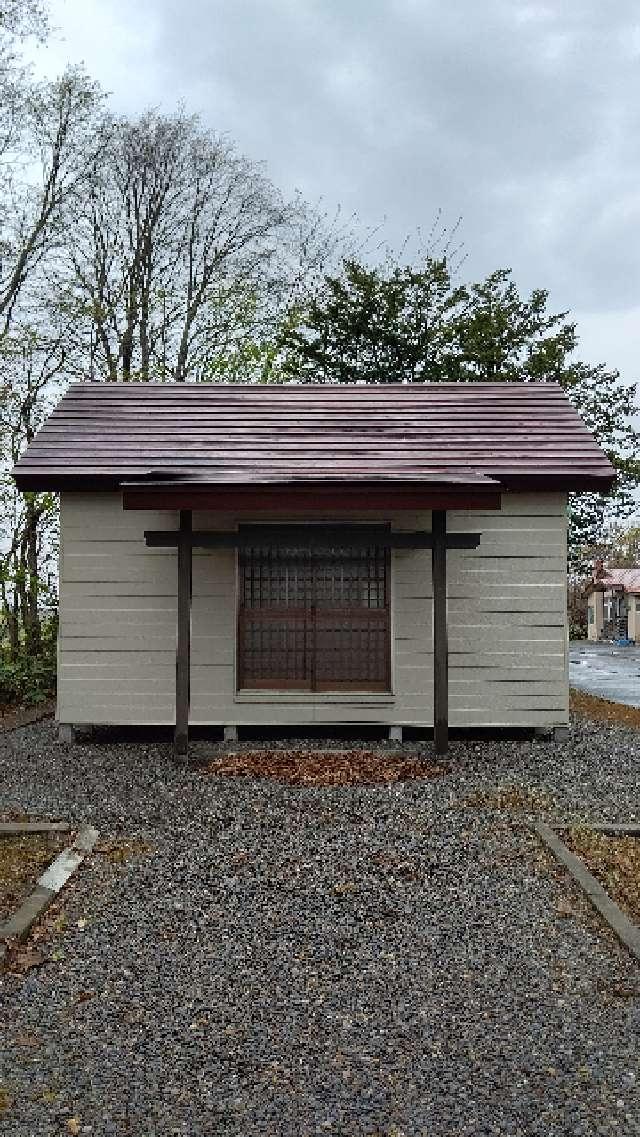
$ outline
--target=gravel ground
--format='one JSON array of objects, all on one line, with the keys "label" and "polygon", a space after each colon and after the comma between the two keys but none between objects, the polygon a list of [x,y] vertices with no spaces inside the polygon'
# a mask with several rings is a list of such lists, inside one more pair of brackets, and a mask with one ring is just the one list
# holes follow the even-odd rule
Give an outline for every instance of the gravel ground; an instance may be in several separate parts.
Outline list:
[{"label": "gravel ground", "polygon": [[[5,974],[0,989],[1,1085],[10,1108],[0,1115],[0,1131],[23,1137],[76,1133],[127,1135],[366,1135],[372,1137],[483,1137],[487,1135],[640,1135],[640,974],[541,849],[529,830],[532,818],[613,821],[637,817],[640,734],[609,725],[577,722],[567,745],[533,742],[454,743],[450,775],[388,786],[303,789],[249,779],[218,779],[175,767],[168,745],[103,740],[67,748],[55,743],[53,725],[44,721],[0,739],[1,808],[93,822],[101,831],[102,849],[80,870],[46,948],[49,962],[22,975]],[[136,839],[129,857],[117,842]]]}]

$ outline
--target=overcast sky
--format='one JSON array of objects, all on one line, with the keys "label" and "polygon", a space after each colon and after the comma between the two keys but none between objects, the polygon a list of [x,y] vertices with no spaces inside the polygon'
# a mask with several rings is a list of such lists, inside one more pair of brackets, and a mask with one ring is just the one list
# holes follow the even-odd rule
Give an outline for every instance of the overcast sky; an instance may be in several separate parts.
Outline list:
[{"label": "overcast sky", "polygon": [[521,288],[548,287],[555,308],[571,308],[579,323],[582,358],[618,367],[628,380],[640,379],[640,7],[629,0],[554,0],[548,4],[521,0],[52,0],[55,37],[36,54],[38,67],[50,74],[80,60],[111,94],[114,108],[134,113],[153,105],[169,111],[181,100],[217,130],[231,135],[247,155],[266,162],[271,178],[286,192],[298,187],[309,200],[357,212],[365,225],[387,218],[385,234],[395,245],[418,228],[428,230],[439,208],[449,224],[462,215],[467,277],[480,278],[498,266],[511,266]]}]

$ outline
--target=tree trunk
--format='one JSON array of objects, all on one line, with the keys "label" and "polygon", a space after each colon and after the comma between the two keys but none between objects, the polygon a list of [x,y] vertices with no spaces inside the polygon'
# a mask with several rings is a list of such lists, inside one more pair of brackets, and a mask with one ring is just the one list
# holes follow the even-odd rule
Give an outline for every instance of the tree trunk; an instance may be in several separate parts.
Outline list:
[{"label": "tree trunk", "polygon": [[26,505],[24,536],[24,551],[25,569],[23,622],[25,634],[25,648],[28,656],[37,656],[41,649],[41,624],[38,606],[39,580],[38,573],[38,528],[39,513],[32,499],[28,499]]},{"label": "tree trunk", "polygon": [[12,663],[17,661],[19,650],[19,630],[15,612],[15,590],[14,593],[14,598],[11,605],[7,596],[6,586],[3,579],[1,583],[2,599],[2,609],[7,631],[9,654],[9,659]]}]

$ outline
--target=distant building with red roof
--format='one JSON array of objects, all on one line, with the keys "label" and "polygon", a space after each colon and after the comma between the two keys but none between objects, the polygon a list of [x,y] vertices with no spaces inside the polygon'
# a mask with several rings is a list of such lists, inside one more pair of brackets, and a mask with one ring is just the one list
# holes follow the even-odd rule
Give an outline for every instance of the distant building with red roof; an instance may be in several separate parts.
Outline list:
[{"label": "distant building with red roof", "polygon": [[637,642],[640,638],[640,567],[620,568],[616,567],[606,568],[600,560],[595,566],[588,601],[588,639],[593,641],[622,638],[628,638]]}]

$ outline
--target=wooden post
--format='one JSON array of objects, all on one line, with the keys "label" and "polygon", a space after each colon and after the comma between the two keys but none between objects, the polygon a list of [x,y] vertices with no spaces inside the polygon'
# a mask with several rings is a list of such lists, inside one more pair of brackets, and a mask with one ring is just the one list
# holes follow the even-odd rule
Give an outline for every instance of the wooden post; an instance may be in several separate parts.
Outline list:
[{"label": "wooden post", "polygon": [[432,511],[432,538],[433,635],[434,653],[434,744],[435,754],[446,754],[448,746],[448,645],[446,560],[447,556],[446,511]]},{"label": "wooden post", "polygon": [[176,719],[174,737],[174,746],[176,754],[186,758],[188,754],[188,736],[190,693],[191,605],[192,581],[192,547],[191,543],[192,521],[192,511],[181,509],[178,549],[177,612],[176,685]]}]

